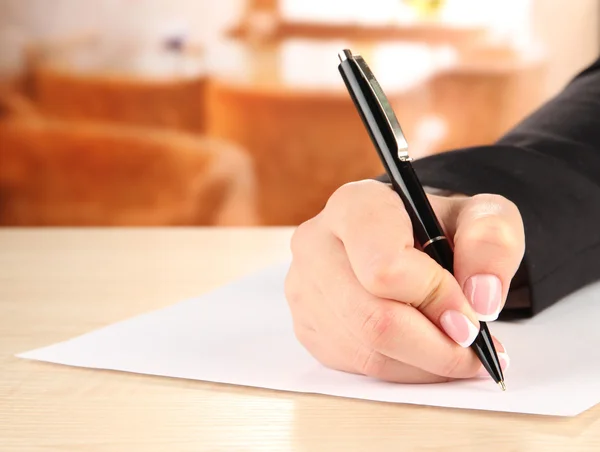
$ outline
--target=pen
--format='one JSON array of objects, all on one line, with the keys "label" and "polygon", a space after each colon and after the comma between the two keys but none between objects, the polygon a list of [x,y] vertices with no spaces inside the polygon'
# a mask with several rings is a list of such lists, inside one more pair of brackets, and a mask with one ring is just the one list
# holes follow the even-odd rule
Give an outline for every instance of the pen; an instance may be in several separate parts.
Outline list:
[{"label": "pen", "polygon": [[[395,192],[400,196],[411,220],[415,237],[422,249],[426,253],[445,269],[454,274],[453,262],[454,254],[451,244],[446,237],[412,165],[408,150],[408,145],[397,119],[388,100],[372,72],[362,57],[358,55],[354,56],[350,50],[344,50],[338,54],[340,61],[338,68],[344,82],[377,151]],[[484,367],[502,390],[506,390],[504,378],[493,340],[486,323],[480,321],[480,331],[471,346]]]}]

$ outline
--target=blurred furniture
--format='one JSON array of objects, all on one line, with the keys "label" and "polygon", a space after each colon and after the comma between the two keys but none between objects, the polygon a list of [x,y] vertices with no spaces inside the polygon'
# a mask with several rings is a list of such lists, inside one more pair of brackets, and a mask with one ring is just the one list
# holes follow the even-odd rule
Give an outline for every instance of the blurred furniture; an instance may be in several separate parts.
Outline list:
[{"label": "blurred furniture", "polygon": [[441,44],[466,45],[484,36],[484,30],[477,28],[471,28],[465,29],[433,24],[415,24],[375,26],[347,24],[329,24],[295,21],[269,22],[265,20],[263,29],[254,26],[254,22],[250,21],[241,23],[228,31],[228,36],[237,39],[247,39],[260,38],[265,42],[277,42],[285,39],[296,38],[319,39],[337,39],[341,37],[356,42],[381,42],[390,41],[423,42],[431,44]]},{"label": "blurred furniture", "polygon": [[[209,117],[207,133],[237,144],[247,151],[253,158],[258,186],[259,211],[263,224],[272,225],[298,224],[317,214],[324,206],[330,195],[342,184],[379,175],[384,170],[337,71],[337,50],[324,43],[305,44],[289,41],[277,46],[239,46],[243,57],[238,71],[216,76],[210,86],[208,99]],[[410,137],[420,117],[427,111],[428,97],[425,81],[429,73],[425,73],[401,84],[402,77],[398,77],[398,84],[389,88],[388,94],[400,117],[405,131]]]},{"label": "blurred furniture", "polygon": [[[376,73],[393,104],[411,147],[411,154],[417,158],[459,147],[492,142],[541,103],[544,99],[543,60],[526,55],[506,42],[493,43],[484,27],[459,27],[432,20],[402,24],[372,25],[299,21],[283,16],[279,0],[247,0],[239,22],[227,34],[243,49],[238,77],[219,74],[209,88],[209,133],[240,144],[249,151],[256,163],[261,215],[266,224],[296,224],[318,213],[331,193],[342,183],[378,175],[382,170],[366,133],[337,73],[336,55],[343,41],[365,57]],[[437,2],[417,2],[419,7],[436,10]],[[422,64],[429,65],[420,78],[414,76]],[[412,46],[414,51],[394,50]],[[411,84],[403,84],[405,78],[414,79]]]},{"label": "blurred furniture", "polygon": [[27,58],[30,94],[42,111],[48,115],[70,120],[74,119],[97,120],[128,124],[170,128],[202,134],[205,130],[206,117],[205,108],[205,93],[208,79],[204,65],[202,50],[185,44],[176,37],[159,43],[138,43],[114,42],[91,35],[50,43],[36,43],[29,46]]},{"label": "blurred furniture", "polygon": [[129,226],[188,225],[213,225],[217,224],[248,225],[256,223],[254,184],[252,164],[245,154],[231,145],[178,132],[96,122],[49,119],[23,107],[12,106],[20,112],[9,114],[5,111],[0,126],[0,224],[15,226],[51,225],[82,226],[122,225]]},{"label": "blurred furniture", "polygon": [[464,49],[458,54],[457,61],[451,66],[437,72],[431,80],[430,86],[432,94],[431,114],[440,118],[445,122],[444,135],[440,138],[431,152],[440,152],[464,147],[491,144],[541,104],[547,97],[544,80],[547,72],[547,61],[540,55],[500,46],[483,46]]},{"label": "blurred furniture", "polygon": [[363,42],[380,43],[386,41],[422,42],[434,45],[439,44],[461,46],[467,46],[484,38],[487,30],[479,26],[456,26],[433,21],[417,21],[402,23],[393,23],[390,17],[390,24],[372,25],[352,23],[326,23],[322,21],[309,21],[283,17],[279,0],[246,0],[244,9],[239,22],[229,29],[227,33],[228,37],[245,41],[255,41],[276,43],[289,39],[313,39],[320,40],[343,39],[355,42]]},{"label": "blurred furniture", "polygon": [[[293,228],[205,228],[185,229],[48,230],[35,228],[28,230],[0,230],[0,332],[0,402],[0,451],[142,451],[146,452],[185,451],[377,452],[381,451],[428,452],[589,452],[600,450],[600,404],[576,417],[564,418],[377,402],[160,377],[62,366],[19,359],[14,355],[63,341],[98,328],[199,295],[269,265],[289,260],[289,242]],[[515,360],[514,366],[529,365]],[[569,397],[568,391],[555,397]]]}]

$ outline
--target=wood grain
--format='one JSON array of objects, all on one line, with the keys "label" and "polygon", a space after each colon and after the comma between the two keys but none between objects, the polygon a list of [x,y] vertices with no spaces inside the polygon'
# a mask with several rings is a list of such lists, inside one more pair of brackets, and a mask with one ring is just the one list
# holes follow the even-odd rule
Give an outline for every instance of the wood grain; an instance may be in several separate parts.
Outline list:
[{"label": "wood grain", "polygon": [[287,257],[291,228],[228,229],[5,229],[0,232],[0,450],[4,452],[25,451],[335,451],[508,451],[515,452],[600,451],[600,406],[574,418],[557,418],[379,403],[314,395],[299,394],[122,373],[73,368],[16,359],[13,354],[60,341],[122,319],[198,295],[257,268]]}]

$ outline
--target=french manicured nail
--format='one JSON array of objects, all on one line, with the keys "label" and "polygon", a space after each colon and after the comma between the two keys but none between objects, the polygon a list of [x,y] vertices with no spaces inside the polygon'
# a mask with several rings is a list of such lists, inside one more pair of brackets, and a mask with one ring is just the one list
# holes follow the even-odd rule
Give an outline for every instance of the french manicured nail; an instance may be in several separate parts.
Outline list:
[{"label": "french manicured nail", "polygon": [[459,311],[446,311],[440,318],[440,322],[442,327],[448,336],[460,345],[465,348],[470,346],[478,335],[479,330],[465,315],[460,312]]},{"label": "french manicured nail", "polygon": [[[502,352],[498,352],[497,354],[499,362],[503,372],[505,372],[509,367],[510,363],[510,359],[508,355],[506,353]],[[483,378],[490,378],[490,374],[489,373],[486,369],[482,367],[479,371],[478,373],[478,377]]]},{"label": "french manicured nail", "polygon": [[497,319],[500,312],[502,300],[502,284],[499,278],[493,275],[476,275],[469,278],[464,285],[464,293],[471,304],[474,310],[477,314],[480,321],[489,322]]}]

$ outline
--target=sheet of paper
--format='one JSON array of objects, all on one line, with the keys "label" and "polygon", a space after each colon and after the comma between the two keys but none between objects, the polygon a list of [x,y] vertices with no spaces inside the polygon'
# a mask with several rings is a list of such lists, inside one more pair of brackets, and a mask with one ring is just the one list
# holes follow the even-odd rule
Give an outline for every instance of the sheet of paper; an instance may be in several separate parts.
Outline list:
[{"label": "sheet of paper", "polygon": [[501,338],[511,358],[511,366],[506,375],[508,390],[502,393],[491,380],[474,380],[431,385],[406,385],[387,383],[364,377],[330,370],[320,365],[296,341],[283,291],[283,283],[288,264],[284,263],[243,278],[208,294],[120,322],[67,341],[18,355],[24,358],[67,365],[209,381],[279,390],[322,394],[387,402],[561,416],[574,416],[599,403],[600,397],[600,286],[590,286],[571,296],[533,319],[511,323],[493,322],[491,330]]}]

